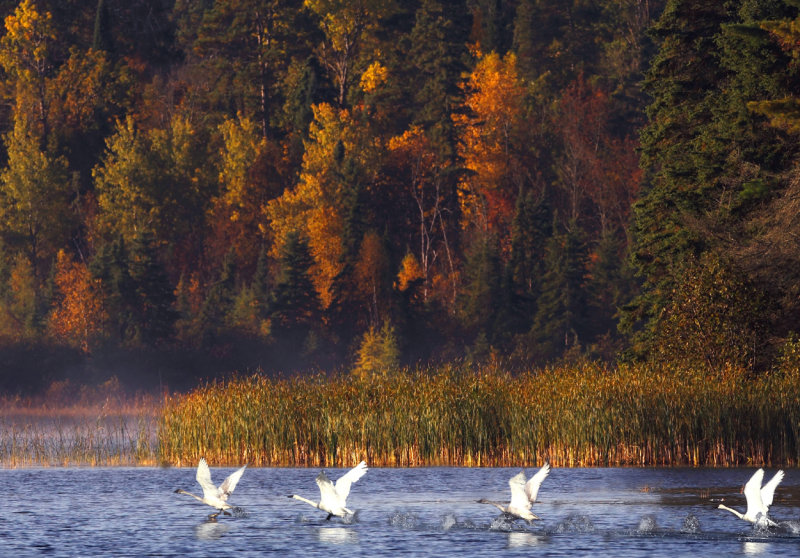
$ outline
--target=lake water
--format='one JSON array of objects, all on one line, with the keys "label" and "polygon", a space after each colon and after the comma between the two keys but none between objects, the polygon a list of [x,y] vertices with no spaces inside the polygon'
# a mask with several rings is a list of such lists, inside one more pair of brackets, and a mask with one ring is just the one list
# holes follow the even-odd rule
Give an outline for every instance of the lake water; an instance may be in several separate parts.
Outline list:
[{"label": "lake water", "polygon": [[[0,556],[263,556],[270,553],[298,556],[390,556],[405,555],[458,557],[480,555],[527,556],[576,556],[597,555],[622,557],[701,555],[754,556],[800,556],[800,470],[788,469],[769,514],[782,527],[766,533],[716,507],[720,501],[743,512],[746,503],[740,489],[755,469],[553,469],[543,484],[533,511],[543,519],[530,526],[521,521],[511,526],[500,520],[498,509],[475,502],[481,498],[508,500],[508,479],[520,469],[465,469],[461,468],[371,469],[352,489],[347,505],[358,512],[352,521],[325,520],[326,514],[286,495],[296,493],[318,501],[315,469],[247,469],[230,500],[238,512],[212,523],[207,516],[215,511],[189,497],[172,492],[178,488],[200,493],[193,468],[41,468],[0,470],[0,486],[4,502],[0,523]],[[218,483],[234,469],[212,467],[212,479]],[[328,470],[329,476],[337,479],[341,470]],[[768,468],[767,480],[775,471]]]}]

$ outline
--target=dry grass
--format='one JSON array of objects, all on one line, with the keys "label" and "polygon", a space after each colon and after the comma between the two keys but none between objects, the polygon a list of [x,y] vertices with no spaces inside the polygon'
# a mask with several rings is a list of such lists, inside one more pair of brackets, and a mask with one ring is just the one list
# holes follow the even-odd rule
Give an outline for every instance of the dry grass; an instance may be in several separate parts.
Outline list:
[{"label": "dry grass", "polygon": [[[152,465],[156,463],[156,433],[161,401],[151,397],[123,397],[117,392],[83,390],[78,396],[53,394],[52,392],[42,399],[32,400],[9,398],[0,401],[0,467],[89,465],[94,466],[123,465]],[[55,386],[57,392],[65,386]]]},{"label": "dry grass", "polygon": [[167,399],[158,430],[158,456],[164,463],[194,464],[201,455],[231,466],[245,462],[258,466],[351,466],[363,459],[376,466],[460,465],[467,466],[505,466],[535,464],[547,460],[555,466],[660,465],[730,466],[743,464],[796,465],[799,461],[800,407],[800,371],[773,372],[753,378],[744,370],[730,368],[714,372],[637,365],[610,370],[596,364],[565,368],[555,368],[514,375],[492,368],[472,369],[454,366],[362,378],[346,375],[318,375],[272,380],[260,376],[242,377],[201,387],[188,394]]}]

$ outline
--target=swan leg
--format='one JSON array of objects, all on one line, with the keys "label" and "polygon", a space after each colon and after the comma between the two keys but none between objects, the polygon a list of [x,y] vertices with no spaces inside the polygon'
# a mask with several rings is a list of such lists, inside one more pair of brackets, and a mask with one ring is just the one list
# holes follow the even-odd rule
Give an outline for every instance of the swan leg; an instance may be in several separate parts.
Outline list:
[{"label": "swan leg", "polygon": [[326,521],[330,520],[333,516],[332,512],[331,514],[330,512],[326,518]]}]

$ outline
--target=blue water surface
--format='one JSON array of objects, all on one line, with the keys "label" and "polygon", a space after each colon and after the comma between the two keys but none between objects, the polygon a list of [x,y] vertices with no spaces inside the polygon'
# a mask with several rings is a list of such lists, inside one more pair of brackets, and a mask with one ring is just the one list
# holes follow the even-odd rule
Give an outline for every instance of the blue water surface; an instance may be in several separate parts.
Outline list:
[{"label": "blue water surface", "polygon": [[[296,493],[317,501],[316,469],[248,468],[229,501],[238,508],[232,516],[210,521],[207,515],[215,511],[187,496],[173,493],[176,487],[200,493],[193,468],[56,468],[0,469],[0,485],[4,504],[0,519],[0,556],[229,556],[246,557],[267,555],[372,557],[377,556],[604,556],[624,557],[657,556],[800,556],[800,470],[788,469],[769,514],[781,524],[778,529],[760,530],[717,507],[720,502],[744,512],[745,502],[741,489],[755,469],[610,468],[577,469],[554,468],[542,486],[533,511],[542,519],[531,525],[504,521],[496,508],[475,502],[479,499],[508,500],[508,479],[520,469],[444,468],[372,469],[352,487],[347,507],[357,511],[355,518],[326,520],[326,513],[286,496]],[[212,466],[212,478],[218,483],[235,469]],[[326,471],[334,480],[344,471],[335,469]],[[767,469],[767,481],[776,469]]]}]

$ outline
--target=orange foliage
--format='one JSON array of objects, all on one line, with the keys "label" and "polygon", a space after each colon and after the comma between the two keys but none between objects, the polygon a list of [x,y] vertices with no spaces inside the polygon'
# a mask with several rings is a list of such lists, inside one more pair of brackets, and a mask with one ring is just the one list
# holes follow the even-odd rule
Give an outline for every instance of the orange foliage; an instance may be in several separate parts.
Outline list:
[{"label": "orange foliage", "polygon": [[55,283],[61,298],[50,315],[49,330],[57,338],[88,353],[92,345],[102,334],[106,316],[101,295],[100,280],[92,278],[85,264],[73,261],[62,249],[57,255]]},{"label": "orange foliage", "polygon": [[400,266],[400,270],[397,275],[396,287],[399,291],[404,292],[410,287],[413,282],[423,278],[423,272],[417,260],[412,253],[407,253],[403,259]]},{"label": "orange foliage", "polygon": [[311,271],[311,277],[324,308],[331,305],[333,280],[344,270],[342,237],[344,233],[346,201],[353,184],[342,176],[341,157],[346,157],[368,181],[376,172],[379,153],[377,141],[369,130],[365,130],[360,120],[352,116],[349,110],[335,108],[327,104],[313,105],[315,120],[311,124],[299,183],[280,197],[269,202],[267,212],[275,242],[272,249],[273,256],[278,257],[290,233],[301,230],[308,239],[310,251],[314,261]]},{"label": "orange foliage", "polygon": [[513,211],[513,199],[517,192],[524,165],[520,159],[521,149],[525,142],[523,138],[525,88],[517,72],[516,56],[511,52],[502,58],[494,52],[480,58],[465,87],[467,113],[454,115],[454,121],[460,128],[460,140],[459,153],[463,158],[465,166],[473,173],[462,180],[461,204],[466,225],[475,225],[491,231],[505,231],[510,222]]}]

